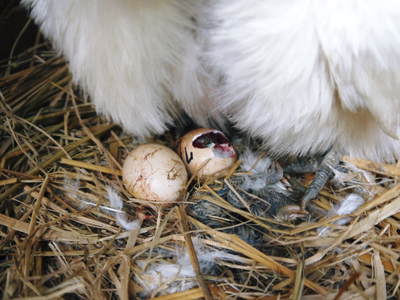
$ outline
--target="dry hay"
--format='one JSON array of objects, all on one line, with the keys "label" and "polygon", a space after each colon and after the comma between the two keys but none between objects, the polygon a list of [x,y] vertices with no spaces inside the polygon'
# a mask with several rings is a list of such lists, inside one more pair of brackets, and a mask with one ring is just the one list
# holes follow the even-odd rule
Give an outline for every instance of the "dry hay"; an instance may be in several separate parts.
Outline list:
[{"label": "dry hay", "polygon": [[[64,62],[44,45],[39,45],[14,58],[12,69],[6,61],[1,64],[0,93],[1,100],[0,127],[0,290],[4,299],[133,299],[135,295],[139,298],[170,299],[197,299],[204,296],[220,299],[370,299],[399,298],[399,248],[400,186],[397,179],[400,174],[400,166],[378,164],[368,161],[345,158],[351,167],[347,174],[355,186],[327,186],[313,204],[325,213],[353,190],[361,187],[363,195],[370,200],[353,212],[350,224],[345,226],[334,225],[338,216],[310,218],[299,224],[280,222],[272,218],[257,217],[245,209],[236,208],[218,193],[221,188],[236,189],[231,182],[238,176],[246,176],[233,170],[232,176],[224,180],[206,184],[192,183],[183,204],[164,209],[144,207],[142,201],[132,198],[123,187],[120,176],[120,166],[125,156],[138,142],[114,125],[97,116],[87,99],[72,88],[70,75]],[[259,231],[266,242],[261,251],[234,235],[212,228],[187,214],[185,208],[187,203],[198,201],[198,197]],[[111,187],[124,201],[124,210],[131,220],[138,220],[139,227],[130,231],[124,230],[115,219],[120,211],[111,210],[107,192]],[[186,276],[181,275],[160,286],[152,285],[183,257],[193,266],[194,273]],[[200,266],[203,254],[216,256],[216,262],[208,262],[208,272],[203,275]],[[174,142],[170,134],[156,140],[172,147]],[[317,229],[322,227],[331,228],[320,236]],[[304,185],[309,178],[299,178]]]}]

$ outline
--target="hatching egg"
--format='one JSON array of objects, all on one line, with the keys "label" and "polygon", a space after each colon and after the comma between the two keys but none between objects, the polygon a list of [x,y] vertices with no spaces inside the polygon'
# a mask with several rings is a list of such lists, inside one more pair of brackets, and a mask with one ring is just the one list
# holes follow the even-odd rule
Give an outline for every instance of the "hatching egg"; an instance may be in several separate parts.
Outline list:
[{"label": "hatching egg", "polygon": [[129,154],[124,163],[122,174],[124,183],[128,191],[136,198],[157,202],[161,204],[166,205],[179,200],[184,195],[186,183],[188,179],[188,175],[184,164],[178,155],[172,150],[162,145],[156,144],[143,144],[138,147]]},{"label": "hatching egg", "polygon": [[179,146],[179,152],[184,162],[191,173],[201,178],[209,176],[216,177],[221,177],[225,176],[227,172],[237,160],[237,155],[232,145],[224,134],[220,131],[213,129],[200,128],[189,132],[183,136]]}]

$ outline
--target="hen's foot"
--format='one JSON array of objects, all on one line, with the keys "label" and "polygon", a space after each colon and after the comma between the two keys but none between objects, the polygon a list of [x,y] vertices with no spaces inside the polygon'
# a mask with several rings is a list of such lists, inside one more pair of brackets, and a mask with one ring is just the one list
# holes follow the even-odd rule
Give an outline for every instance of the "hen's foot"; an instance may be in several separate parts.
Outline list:
[{"label": "hen's foot", "polygon": [[300,174],[315,172],[314,178],[310,184],[305,190],[300,202],[300,206],[298,206],[298,210],[296,210],[295,206],[287,207],[285,206],[280,209],[279,216],[290,215],[291,217],[285,219],[292,219],[307,215],[306,208],[311,199],[315,199],[326,184],[334,175],[333,169],[337,167],[339,163],[339,157],[337,153],[332,150],[324,155],[313,158],[300,159],[294,163],[287,165],[284,169],[286,173],[299,175]]}]

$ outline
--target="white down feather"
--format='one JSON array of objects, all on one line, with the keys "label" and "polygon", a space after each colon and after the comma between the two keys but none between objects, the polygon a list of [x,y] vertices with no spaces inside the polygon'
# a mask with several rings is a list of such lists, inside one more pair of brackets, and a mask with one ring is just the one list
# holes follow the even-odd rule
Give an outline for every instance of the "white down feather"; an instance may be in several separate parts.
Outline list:
[{"label": "white down feather", "polygon": [[129,131],[142,137],[154,133],[161,133],[178,118],[182,107],[190,115],[194,115],[205,125],[210,114],[203,102],[208,101],[204,92],[204,82],[202,78],[205,74],[199,62],[199,51],[194,20],[197,16],[202,0],[153,0],[149,1],[139,0],[121,0],[115,1],[93,0],[25,0],[21,2],[32,9],[32,16],[41,26],[43,32],[66,57],[75,81],[90,95],[98,111],[108,116],[125,127]]},{"label": "white down feather", "polygon": [[399,158],[399,142],[394,138],[400,134],[400,76],[400,2],[387,0],[328,0],[324,1],[312,0],[269,0],[261,1],[221,0],[215,2],[208,8],[209,26],[209,48],[206,56],[216,71],[216,76],[224,78],[218,94],[218,104],[228,112],[237,126],[255,136],[262,137],[269,148],[278,153],[301,154],[326,151],[333,145],[338,149],[354,156],[362,156],[377,160]]},{"label": "white down feather", "polygon": [[75,81],[90,95],[98,110],[120,123],[129,131],[140,136],[163,132],[169,124],[173,124],[182,109],[204,126],[209,118],[218,118],[218,112],[223,111],[237,127],[263,139],[266,145],[277,154],[305,154],[325,151],[332,147],[354,156],[362,156],[377,160],[392,160],[399,157],[400,113],[400,2],[393,0],[213,0],[122,0],[116,1],[94,0],[22,0],[24,4],[32,7],[32,14],[44,32],[68,59]]}]

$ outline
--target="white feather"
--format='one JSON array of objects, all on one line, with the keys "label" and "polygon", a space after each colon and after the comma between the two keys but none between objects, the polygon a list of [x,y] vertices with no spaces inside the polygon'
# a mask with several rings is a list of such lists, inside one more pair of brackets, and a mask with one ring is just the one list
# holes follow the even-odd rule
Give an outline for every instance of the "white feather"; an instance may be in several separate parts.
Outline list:
[{"label": "white feather", "polygon": [[139,220],[128,221],[128,219],[126,213],[122,211],[123,209],[123,201],[119,195],[112,187],[108,186],[106,190],[107,192],[107,196],[111,206],[113,208],[122,212],[119,212],[115,213],[116,220],[119,225],[123,228],[128,231],[140,229],[141,223]]},{"label": "white feather", "polygon": [[140,136],[162,132],[177,119],[182,109],[204,126],[211,117],[220,120],[219,112],[223,111],[237,127],[263,139],[266,145],[277,154],[307,154],[326,151],[332,147],[339,151],[376,160],[394,160],[400,155],[400,102],[400,2],[393,0],[247,0],[156,0],[150,1],[134,0],[105,1],[101,0],[22,0],[24,4],[32,7],[32,15],[41,26],[44,33],[67,58],[76,82],[90,95],[98,110],[122,124],[127,130]]},{"label": "white feather", "polygon": [[[190,259],[189,253],[185,247],[178,247],[174,256],[174,262],[165,261],[153,263],[145,268],[145,263],[139,260],[137,264],[145,270],[136,276],[139,281],[144,287],[146,295],[162,290],[162,294],[170,294],[180,292],[188,289],[196,285],[195,275]],[[237,262],[238,263],[246,261],[239,256],[228,253],[224,251],[211,248],[204,245],[199,238],[195,237],[193,241],[201,270],[203,274],[207,274],[215,265],[217,260],[224,260]]]},{"label": "white feather", "polygon": [[339,0],[307,0],[261,1],[221,0],[213,3],[209,9],[210,27],[209,33],[210,39],[207,57],[219,76],[223,78],[223,84],[219,91],[218,104],[232,114],[232,119],[238,127],[264,139],[267,145],[277,153],[302,154],[327,151],[332,145],[354,156],[391,160],[399,157],[399,141],[390,136],[399,135],[400,97],[399,67],[400,61],[400,2],[388,0],[379,1]]},{"label": "white feather", "polygon": [[[346,215],[352,213],[360,207],[365,201],[360,195],[356,194],[349,194],[340,203],[334,207],[328,212],[327,216]],[[348,224],[351,220],[351,218],[349,217],[345,217],[335,221],[335,224],[342,225]],[[318,233],[321,235],[325,235],[330,231],[329,227],[322,227],[318,229]]]},{"label": "white feather", "polygon": [[[209,116],[209,112],[205,113],[205,106],[202,101],[208,101],[204,93],[203,72],[198,58],[199,47],[195,39],[195,27],[192,19],[197,15],[199,0],[155,0],[151,1],[133,0],[106,1],[98,0],[23,0],[24,4],[32,7],[32,15],[41,26],[43,33],[53,41],[55,45],[69,61],[69,67],[76,82],[90,94],[98,111],[105,114],[121,124],[129,131],[140,136],[163,132],[177,117],[180,109],[184,108],[191,115],[195,115],[205,123]],[[179,101],[181,106],[177,105],[175,101]]]}]

